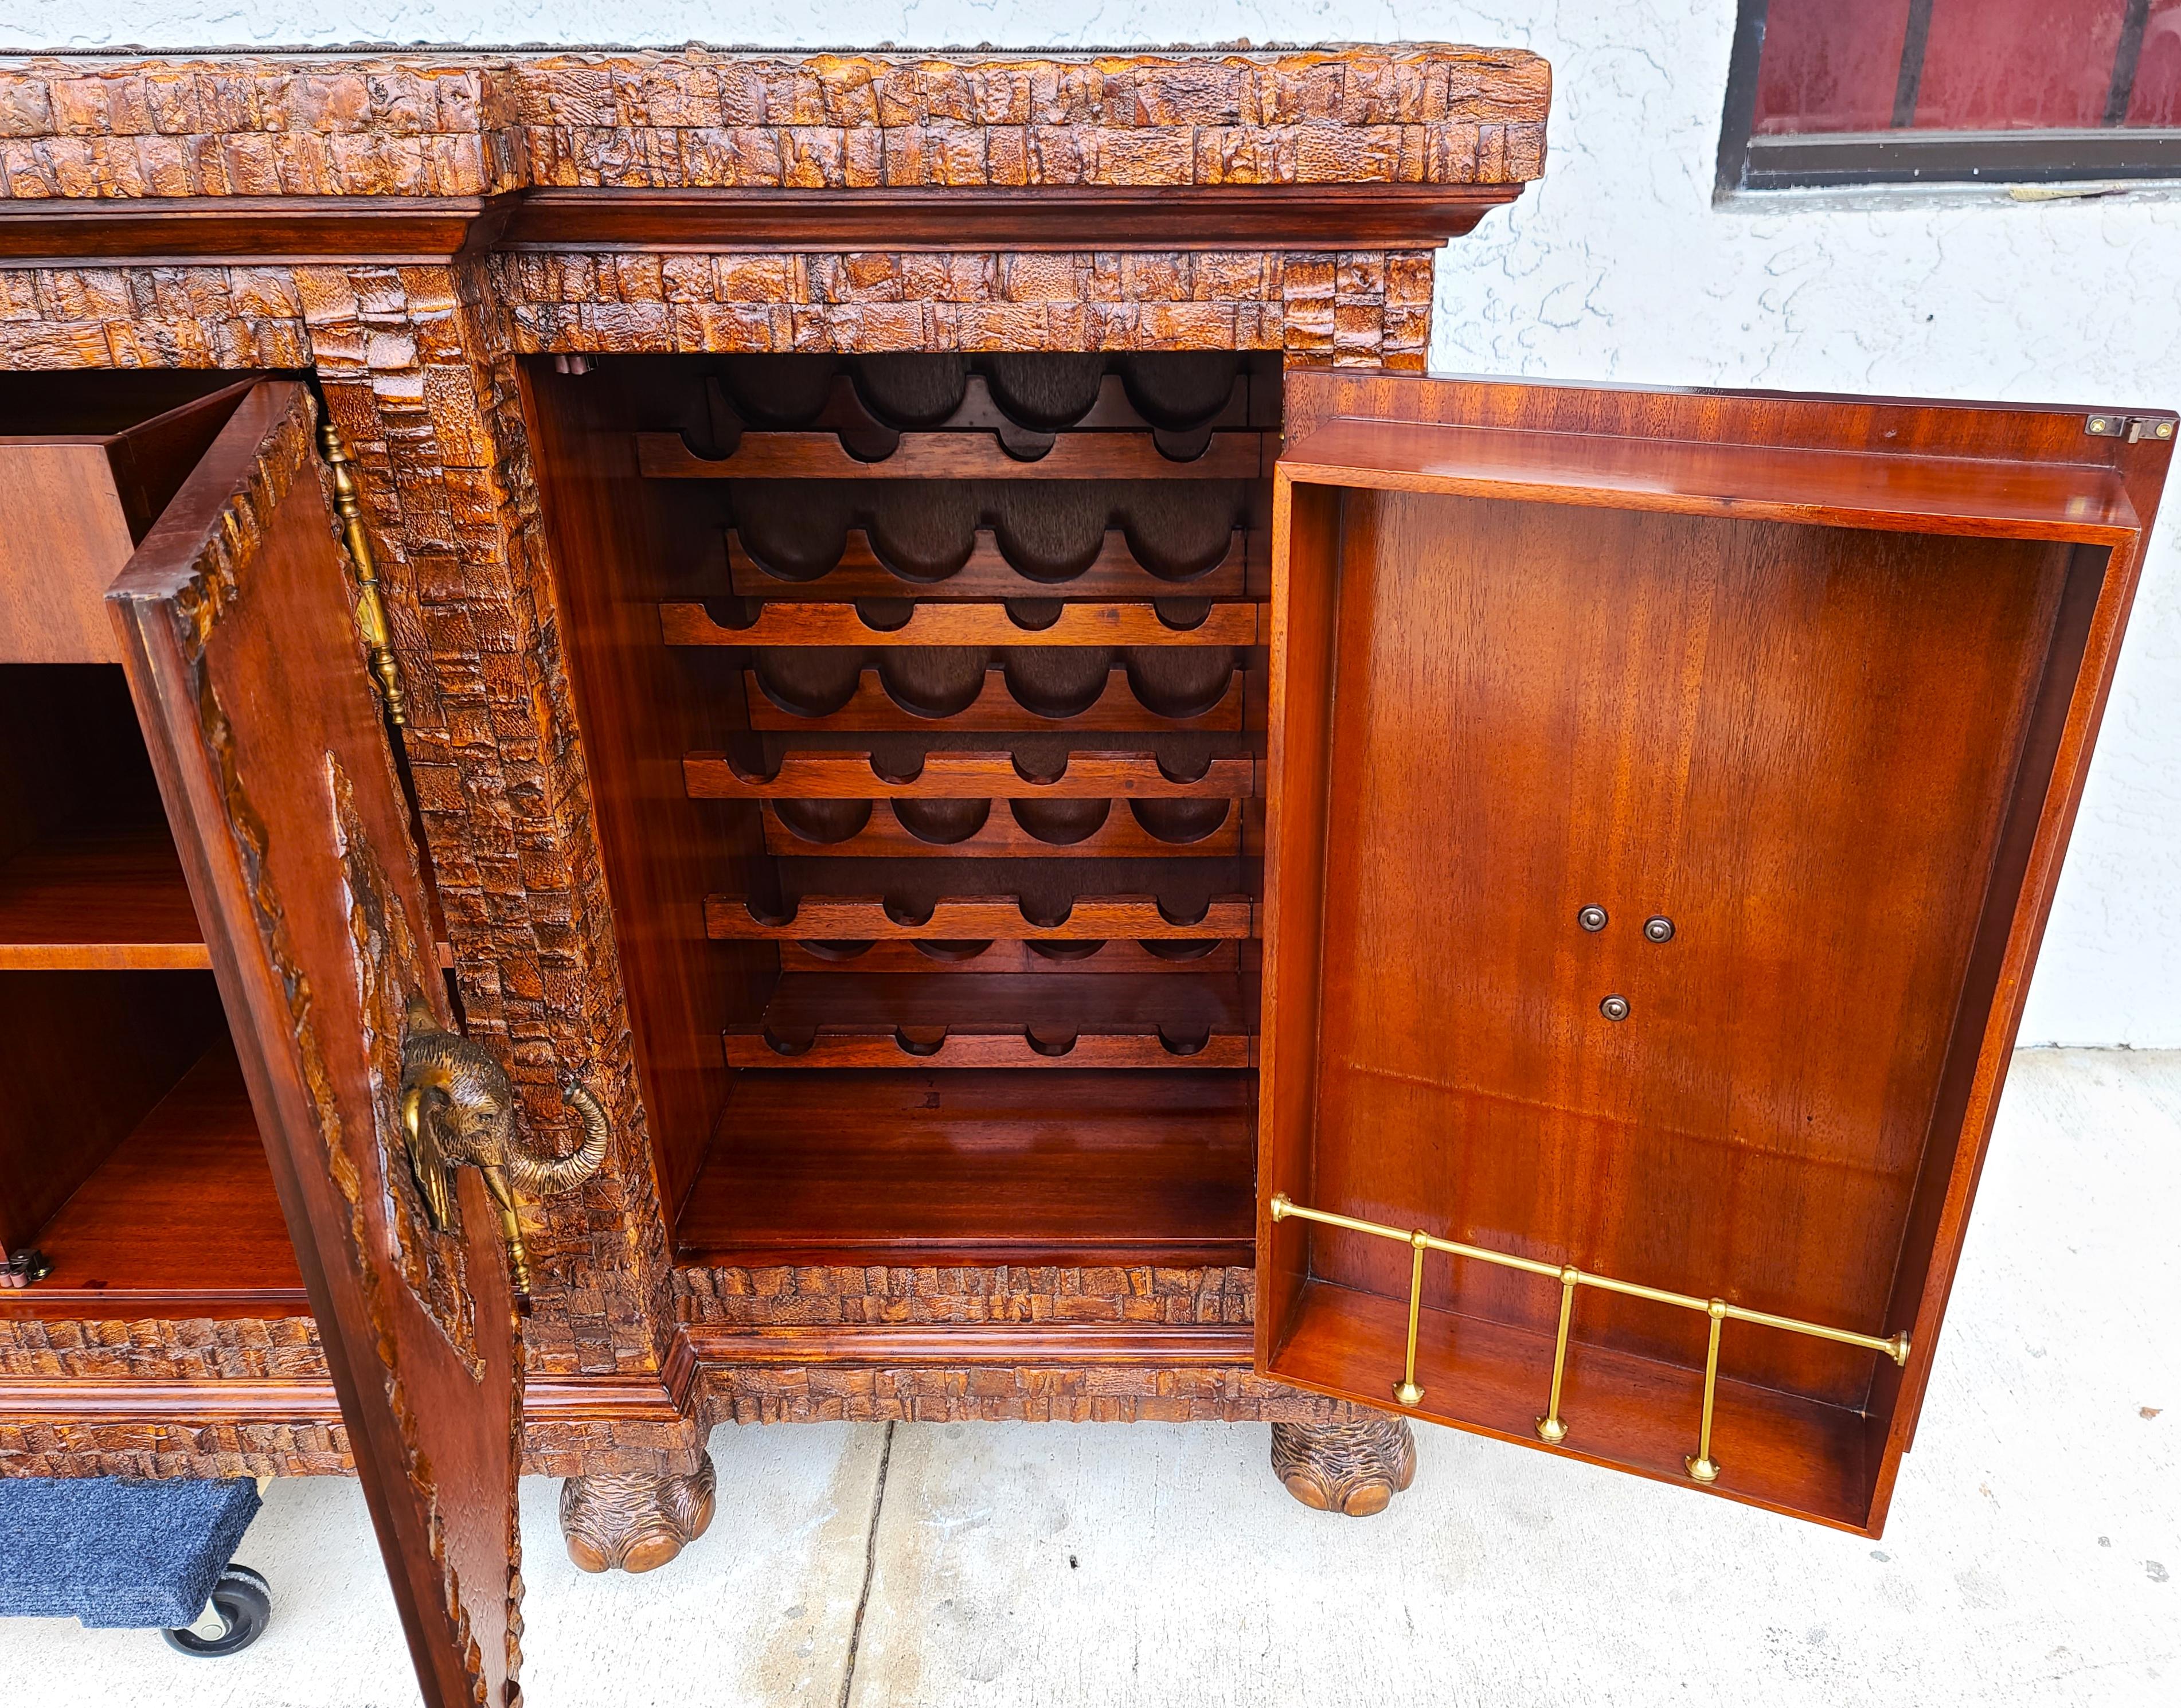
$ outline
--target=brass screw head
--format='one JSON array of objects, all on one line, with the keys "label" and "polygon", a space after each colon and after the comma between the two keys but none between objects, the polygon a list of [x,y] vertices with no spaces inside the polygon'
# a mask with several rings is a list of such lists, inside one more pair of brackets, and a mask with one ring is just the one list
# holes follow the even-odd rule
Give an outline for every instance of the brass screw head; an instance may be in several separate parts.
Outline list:
[{"label": "brass screw head", "polygon": [[1600,1013],[1610,1021],[1618,1022],[1626,1020],[1631,1012],[1630,1004],[1625,997],[1615,994],[1606,997],[1600,1004]]},{"label": "brass screw head", "polygon": [[1579,910],[1576,921],[1583,931],[1593,933],[1601,931],[1608,922],[1608,915],[1604,908],[1593,904],[1585,906]]},{"label": "brass screw head", "polygon": [[2165,421],[2158,423],[2155,430],[2156,437],[2164,440],[2173,438],[2175,432],[2175,423],[2171,421]]}]

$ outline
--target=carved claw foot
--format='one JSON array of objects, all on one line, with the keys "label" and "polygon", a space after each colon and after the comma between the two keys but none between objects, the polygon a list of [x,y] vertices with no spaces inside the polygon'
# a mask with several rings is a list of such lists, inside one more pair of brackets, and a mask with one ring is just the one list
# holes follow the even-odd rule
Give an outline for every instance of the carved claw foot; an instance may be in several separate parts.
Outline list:
[{"label": "carved claw foot", "polygon": [[675,1559],[687,1545],[704,1533],[715,1514],[716,1480],[713,1462],[706,1453],[693,1473],[680,1475],[604,1473],[566,1479],[561,1492],[560,1518],[568,1555],[585,1572],[599,1573],[617,1568],[633,1573],[652,1570]]},{"label": "carved claw foot", "polygon": [[1321,1425],[1277,1422],[1272,1425],[1271,1462],[1275,1473],[1295,1498],[1314,1509],[1361,1517],[1383,1511],[1394,1495],[1410,1487],[1416,1468],[1416,1441],[1407,1421],[1399,1417],[1371,1414],[1346,1423]]}]

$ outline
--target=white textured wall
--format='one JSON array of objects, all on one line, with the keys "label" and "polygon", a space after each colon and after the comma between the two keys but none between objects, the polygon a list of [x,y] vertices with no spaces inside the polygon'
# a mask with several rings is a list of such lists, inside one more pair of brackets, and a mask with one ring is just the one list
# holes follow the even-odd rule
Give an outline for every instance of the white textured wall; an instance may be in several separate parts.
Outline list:
[{"label": "white textured wall", "polygon": [[[340,23],[299,24],[293,0],[10,0],[0,21],[0,47],[518,42],[931,47],[986,42],[1010,47],[1440,39],[1531,47],[1553,61],[1556,86],[1546,179],[1512,209],[1495,213],[1441,261],[1433,357],[1436,368],[1667,384],[1709,384],[2113,405],[2181,406],[2181,196],[2156,189],[2099,201],[2018,205],[1994,196],[1948,202],[1869,197],[1858,208],[1715,209],[1709,194],[1734,6],[1731,0],[1548,0],[1501,6],[1350,0],[1212,0],[1184,8],[1129,0],[1062,6],[969,0],[815,0],[731,8],[667,0],[356,0],[329,11]],[[2181,1047],[2181,494],[2151,556],[2023,1035],[2025,1041]]]}]

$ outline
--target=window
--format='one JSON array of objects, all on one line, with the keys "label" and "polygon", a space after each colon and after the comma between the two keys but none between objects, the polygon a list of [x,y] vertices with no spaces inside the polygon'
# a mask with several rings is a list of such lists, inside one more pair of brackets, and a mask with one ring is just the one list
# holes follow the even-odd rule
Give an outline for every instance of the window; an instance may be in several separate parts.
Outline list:
[{"label": "window", "polygon": [[1720,153],[1719,191],[1901,182],[2021,182],[2181,176],[2181,0],[1742,0]]}]

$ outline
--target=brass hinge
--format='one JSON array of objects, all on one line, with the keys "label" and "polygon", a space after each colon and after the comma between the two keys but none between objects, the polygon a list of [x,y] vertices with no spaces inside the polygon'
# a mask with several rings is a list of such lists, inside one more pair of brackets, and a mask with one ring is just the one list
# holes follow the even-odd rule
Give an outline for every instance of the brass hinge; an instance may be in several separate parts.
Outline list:
[{"label": "brass hinge", "polygon": [[2117,414],[2092,414],[2085,418],[2084,429],[2088,435],[2125,439],[2131,444],[2147,439],[2165,442],[2175,439],[2176,424],[2174,418]]},{"label": "brass hinge", "polygon": [[319,446],[333,475],[337,511],[345,546],[360,583],[355,621],[367,650],[371,672],[385,705],[388,719],[397,728],[407,726],[406,699],[399,662],[391,645],[390,627],[373,556],[363,527],[354,468],[329,415],[320,419]]}]

